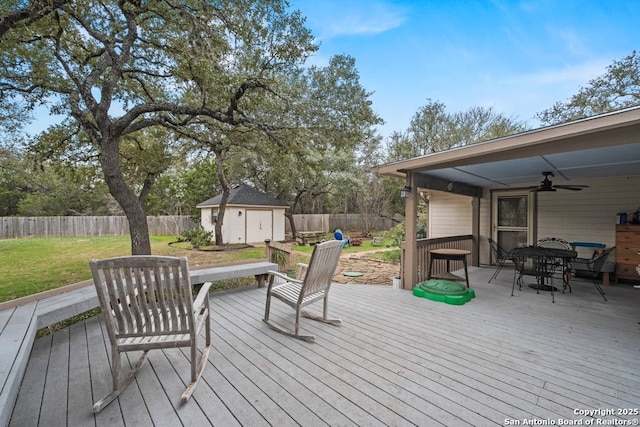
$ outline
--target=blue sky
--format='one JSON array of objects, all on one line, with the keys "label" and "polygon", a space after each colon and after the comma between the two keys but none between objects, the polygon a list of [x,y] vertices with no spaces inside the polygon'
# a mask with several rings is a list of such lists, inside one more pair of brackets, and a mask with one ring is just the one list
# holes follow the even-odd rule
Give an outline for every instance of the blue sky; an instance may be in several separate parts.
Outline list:
[{"label": "blue sky", "polygon": [[443,102],[449,112],[463,111],[474,106],[493,107],[497,112],[525,121],[532,127],[540,126],[534,115],[558,102],[564,102],[592,79],[605,73],[607,66],[640,49],[640,2],[636,0],[579,0],[479,1],[437,0],[418,1],[398,0],[290,0],[292,9],[300,10],[321,47],[310,63],[326,66],[330,57],[337,54],[346,54],[355,58],[362,85],[372,94],[373,108],[386,122],[379,132],[385,137],[396,131],[404,132],[415,112],[427,103],[427,99]]}]

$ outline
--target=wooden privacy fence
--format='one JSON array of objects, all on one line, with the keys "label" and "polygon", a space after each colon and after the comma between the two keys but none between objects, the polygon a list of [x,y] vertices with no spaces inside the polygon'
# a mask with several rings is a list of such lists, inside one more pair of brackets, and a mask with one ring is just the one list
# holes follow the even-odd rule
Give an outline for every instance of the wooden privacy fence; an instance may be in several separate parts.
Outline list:
[{"label": "wooden privacy fence", "polygon": [[[94,237],[128,235],[129,231],[128,220],[123,216],[59,216],[55,217],[0,217],[1,228],[0,233],[0,239],[34,237]],[[150,235],[165,236],[179,236],[182,232],[191,228],[196,225],[189,216],[147,216]]]},{"label": "wooden privacy fence", "polygon": [[[129,235],[128,221],[125,216],[56,216],[54,217],[0,217],[0,239],[34,237],[89,237]],[[352,232],[362,232],[364,228],[363,216],[359,214],[295,214],[294,219],[298,232],[311,231],[319,231],[328,232],[340,228],[345,231]],[[151,235],[167,235],[178,236],[184,231],[200,224],[187,216],[148,216],[147,219]],[[390,229],[398,223],[403,221],[402,216],[393,220],[389,218],[378,217],[367,220],[371,225],[371,231],[381,231]],[[291,233],[289,221],[285,221],[286,232]]]},{"label": "wooden privacy fence", "polygon": [[[365,219],[362,214],[294,214],[294,223],[298,232],[311,231],[322,231],[327,232],[335,230],[337,228],[350,232],[360,232],[364,231],[364,223]],[[371,231],[380,231],[387,230],[391,228],[404,220],[401,216],[393,219],[385,217],[371,217],[365,218],[371,227]],[[290,225],[288,221],[286,223],[286,232],[291,233]]]},{"label": "wooden privacy fence", "polygon": [[[296,229],[297,232],[310,231],[321,231],[328,232],[330,228],[329,219],[329,214],[294,214],[293,218]],[[291,233],[291,229],[289,221],[286,221],[285,226],[285,233]]]}]

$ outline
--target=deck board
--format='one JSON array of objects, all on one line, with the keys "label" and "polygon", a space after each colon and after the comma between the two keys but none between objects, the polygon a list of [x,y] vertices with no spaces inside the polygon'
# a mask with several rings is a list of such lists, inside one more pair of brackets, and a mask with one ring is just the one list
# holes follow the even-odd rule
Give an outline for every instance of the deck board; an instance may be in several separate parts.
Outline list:
[{"label": "deck board", "polygon": [[[339,327],[303,319],[302,330],[317,337],[313,344],[279,334],[262,322],[266,290],[257,288],[214,294],[211,299],[213,347],[200,384],[187,405],[180,404],[180,396],[189,378],[188,349],[175,349],[149,352],[149,361],[121,397],[95,416],[91,411],[92,403],[110,390],[109,357],[103,324],[95,317],[36,341],[9,425],[196,425],[245,426],[452,425],[503,425],[506,419],[579,419],[573,409],[640,408],[640,292],[629,285],[606,286],[609,302],[604,302],[589,282],[575,282],[572,294],[557,294],[553,305],[549,294],[523,288],[511,298],[511,275],[504,273],[489,285],[492,268],[470,268],[470,279],[478,297],[463,306],[454,306],[414,297],[411,293],[386,286],[336,285],[331,290],[330,314],[344,321]],[[272,305],[272,318],[278,322],[293,323],[293,310],[275,301]],[[134,364],[136,354],[126,360]]]},{"label": "deck board", "polygon": [[42,400],[42,395],[45,389],[45,381],[51,346],[52,337],[50,334],[35,341],[25,374],[21,384],[19,395],[25,396],[25,398],[17,400],[11,419],[11,424],[18,426],[34,426],[39,424],[40,417],[41,413],[40,409]]},{"label": "deck board", "polygon": [[51,349],[45,382],[46,386],[44,392],[41,407],[41,419],[46,419],[52,425],[67,425],[67,406],[68,401],[67,388],[69,381],[69,329],[67,328],[54,335],[51,344]]},{"label": "deck board", "polygon": [[[404,395],[404,389],[398,386],[375,371],[376,366],[370,363],[358,348],[352,345],[347,341],[354,338],[354,323],[344,328],[307,321],[304,326],[315,327],[308,332],[318,335],[327,334],[326,339],[317,337],[317,342],[313,344],[300,343],[304,347],[309,345],[320,348],[310,360],[320,367],[325,366],[326,371],[350,386],[349,395],[351,400],[359,403],[362,408],[387,425],[394,425],[407,423],[412,419],[430,420],[429,411],[438,411],[437,406],[433,405],[428,401],[422,401],[417,409],[411,402],[413,395]],[[275,317],[290,315],[291,310],[287,310],[285,305],[272,306],[272,310],[277,309]],[[451,425],[455,422],[464,423],[459,419],[451,419],[449,414],[439,413],[440,418],[448,421],[444,424]],[[342,344],[339,348],[324,345],[333,338]],[[249,312],[254,311],[263,305],[259,298],[255,303],[256,307],[248,307]],[[345,388],[344,385],[333,385],[333,387]],[[430,419],[432,423],[437,423],[436,419]],[[381,372],[387,368],[380,368]]]},{"label": "deck board", "polygon": [[81,322],[73,325],[69,328],[70,335],[69,356],[69,366],[73,373],[69,378],[68,419],[68,425],[81,427],[86,426],[95,426],[95,421],[91,412],[87,412],[86,408],[93,406],[91,387],[91,374],[88,355],[89,349],[87,339],[87,323]]}]

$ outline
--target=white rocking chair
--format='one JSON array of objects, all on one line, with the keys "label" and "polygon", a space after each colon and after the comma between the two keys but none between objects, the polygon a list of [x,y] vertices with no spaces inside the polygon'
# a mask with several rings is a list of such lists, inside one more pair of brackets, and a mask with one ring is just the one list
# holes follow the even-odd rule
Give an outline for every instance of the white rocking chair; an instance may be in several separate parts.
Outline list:
[{"label": "white rocking chair", "polygon": [[[339,259],[343,244],[341,240],[333,240],[316,245],[312,254],[310,262],[306,269],[304,279],[293,279],[283,274],[273,271],[269,271],[269,285],[267,291],[265,314],[263,321],[276,330],[287,335],[310,341],[316,339],[311,335],[301,335],[299,331],[301,315],[319,321],[336,325],[340,325],[341,319],[328,319],[328,294]],[[287,329],[270,320],[270,305],[273,296],[296,310],[294,330]],[[301,310],[306,306],[322,299],[323,301],[323,316],[317,316]],[[274,278],[282,279],[284,283],[276,284]]]},{"label": "white rocking chair", "polygon": [[[93,411],[98,412],[119,396],[139,371],[146,360],[148,351],[154,349],[182,347],[190,347],[191,367],[191,381],[182,396],[182,403],[188,401],[196,386],[207,363],[211,343],[209,297],[208,293],[211,283],[203,284],[194,302],[186,258],[151,256],[130,256],[99,260],[91,260],[90,265],[111,345],[111,370],[113,386],[112,392],[94,404]],[[143,351],[142,355],[126,377],[121,380],[121,367],[120,352]],[[205,326],[206,345],[201,357],[197,360],[197,338],[202,327]]]}]

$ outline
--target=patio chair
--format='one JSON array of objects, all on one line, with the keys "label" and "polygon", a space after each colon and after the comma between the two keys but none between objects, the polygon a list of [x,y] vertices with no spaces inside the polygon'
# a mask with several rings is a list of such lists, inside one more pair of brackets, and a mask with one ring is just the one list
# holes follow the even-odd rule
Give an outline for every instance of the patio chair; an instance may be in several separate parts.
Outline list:
[{"label": "patio chair", "polygon": [[372,239],[371,246],[383,246],[385,237],[386,235],[386,231],[380,236],[373,236]]},{"label": "patio chair", "polygon": [[[111,360],[112,392],[94,404],[93,411],[98,412],[119,396],[143,366],[149,350],[165,348],[190,347],[191,380],[181,398],[183,403],[189,400],[206,366],[211,344],[209,297],[208,293],[211,283],[204,283],[194,302],[186,258],[151,256],[126,256],[89,262],[111,345]],[[138,361],[125,377],[121,379],[121,352],[142,351]],[[197,338],[204,325],[206,347],[197,361]]]},{"label": "patio chair", "polygon": [[[540,289],[546,290],[550,290],[552,298],[552,302],[555,302],[553,278],[555,263],[547,254],[543,249],[535,247],[520,247],[513,250],[514,273],[514,277],[511,296],[514,296],[514,290],[517,282],[521,291],[525,275],[537,278],[535,288],[538,295]],[[550,282],[550,286],[544,285],[547,278]]]},{"label": "patio chair", "polygon": [[545,248],[550,248],[561,249],[572,250],[573,248],[569,242],[565,240],[560,238],[550,237],[545,237],[547,238],[542,238],[537,241],[535,245],[536,247]]},{"label": "patio chair", "polygon": [[582,265],[589,274],[597,291],[598,291],[605,301],[607,301],[604,291],[600,283],[600,276],[604,266],[612,252],[615,250],[615,246],[607,249],[600,253],[596,253],[591,259],[582,259],[577,262]]},{"label": "patio chair", "polygon": [[513,261],[512,258],[513,258],[512,251],[506,251],[495,241],[491,238],[488,238],[488,243],[489,241],[491,251],[498,265],[495,272],[489,280],[488,283],[491,283],[492,280],[496,278],[503,267],[506,261]]},{"label": "patio chair", "polygon": [[343,235],[343,233],[340,229],[336,229],[334,233],[334,236],[335,240],[342,241],[343,243],[343,247],[350,246],[351,246],[351,240],[349,236],[347,236]]},{"label": "patio chair", "polygon": [[[574,250],[573,246],[567,241],[560,238],[550,237],[546,237],[538,240],[535,245],[537,248],[551,249]],[[571,280],[571,264],[562,259],[557,258],[552,261],[555,263],[554,268],[556,271],[561,270],[564,284],[563,293],[565,289],[568,286],[571,293],[570,278]]]},{"label": "patio chair", "polygon": [[[293,279],[279,272],[270,271],[269,283],[267,291],[265,313],[263,321],[275,330],[284,334],[309,341],[313,341],[315,336],[299,334],[301,315],[318,321],[336,325],[340,324],[341,320],[328,318],[328,297],[331,284],[339,259],[343,245],[341,241],[333,240],[316,245],[314,249],[303,279]],[[270,309],[272,296],[295,309],[295,325],[293,331],[281,326],[270,320]],[[302,310],[306,306],[323,299],[323,316],[317,316]],[[276,279],[283,281],[283,283],[276,284]]]}]

